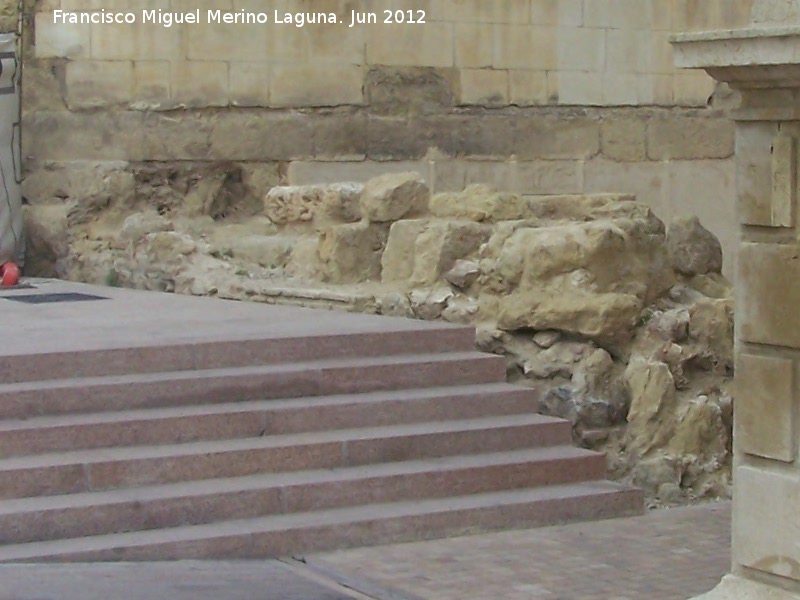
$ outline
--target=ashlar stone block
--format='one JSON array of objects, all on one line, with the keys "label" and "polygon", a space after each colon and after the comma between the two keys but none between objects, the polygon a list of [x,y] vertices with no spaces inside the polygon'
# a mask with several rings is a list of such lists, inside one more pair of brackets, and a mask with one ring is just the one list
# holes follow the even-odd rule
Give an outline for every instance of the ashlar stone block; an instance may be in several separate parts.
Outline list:
[{"label": "ashlar stone block", "polygon": [[739,450],[748,454],[790,463],[796,460],[797,452],[794,367],[792,360],[785,358],[747,354],[742,353],[737,359],[736,372],[736,390],[735,437]]},{"label": "ashlar stone block", "polygon": [[736,134],[736,157],[739,216],[741,223],[748,225],[772,226],[772,150],[771,146],[778,133],[778,125],[774,123],[739,123]]},{"label": "ashlar stone block", "polygon": [[797,177],[798,145],[797,138],[791,135],[781,134],[774,141],[772,150],[772,179],[770,224],[775,227],[792,227],[794,223],[795,206],[797,197]]},{"label": "ashlar stone block", "polygon": [[737,469],[734,479],[737,487],[733,519],[733,535],[734,561],[747,567],[800,582],[800,546],[797,542],[800,537],[800,521],[797,517],[797,510],[800,505],[800,477],[794,472],[777,472],[745,466]]},{"label": "ashlar stone block", "polygon": [[456,261],[465,257],[476,251],[488,238],[491,227],[470,221],[451,221],[435,220],[406,220],[396,222],[392,227],[382,263],[383,267],[382,276],[384,282],[400,282],[407,281],[414,285],[431,285],[437,281],[452,268]]},{"label": "ashlar stone block", "polygon": [[273,107],[301,107],[351,105],[359,105],[364,103],[363,88],[363,72],[361,67],[354,65],[341,65],[320,63],[311,63],[302,65],[274,66],[270,83],[270,102]]},{"label": "ashlar stone block", "polygon": [[737,300],[737,316],[740,337],[743,341],[795,348],[800,348],[800,313],[797,309],[800,304],[800,247],[793,245],[774,245],[745,243],[740,248],[738,281],[747,283],[746,288],[742,289]]}]

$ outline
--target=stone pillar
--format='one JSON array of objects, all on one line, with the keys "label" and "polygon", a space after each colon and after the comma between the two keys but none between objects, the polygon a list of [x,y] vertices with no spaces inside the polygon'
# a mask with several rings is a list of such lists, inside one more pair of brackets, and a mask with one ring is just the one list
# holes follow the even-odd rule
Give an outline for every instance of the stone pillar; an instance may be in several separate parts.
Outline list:
[{"label": "stone pillar", "polygon": [[800,600],[800,462],[798,458],[800,387],[800,217],[798,213],[800,158],[800,3],[795,0],[755,0],[752,12],[753,25],[750,29],[678,35],[674,42],[678,67],[703,68],[711,75],[741,91],[744,100],[733,116],[737,126],[736,155],[740,244],[736,307],[737,327],[734,462],[733,570],[714,591],[702,597],[706,600]]}]

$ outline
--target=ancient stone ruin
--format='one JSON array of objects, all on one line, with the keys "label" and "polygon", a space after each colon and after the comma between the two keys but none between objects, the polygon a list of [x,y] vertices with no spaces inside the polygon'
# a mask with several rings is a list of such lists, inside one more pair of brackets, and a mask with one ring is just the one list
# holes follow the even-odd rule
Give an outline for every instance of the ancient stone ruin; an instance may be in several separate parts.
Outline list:
[{"label": "ancient stone ruin", "polygon": [[227,168],[188,173],[139,170],[134,194],[115,194],[114,182],[121,174],[109,172],[105,188],[71,201],[28,206],[26,216],[31,248],[31,274],[146,289],[256,301],[337,308],[388,315],[475,324],[479,349],[507,356],[508,380],[537,389],[541,412],[570,419],[579,444],[608,452],[611,475],[642,486],[654,501],[668,504],[730,494],[733,349],[733,305],[730,285],[722,275],[721,244],[695,218],[676,220],[668,228],[653,212],[630,196],[617,194],[534,196],[498,191],[483,185],[471,185],[462,191],[431,194],[426,183],[413,172],[380,176],[366,182],[300,186],[265,185],[240,165]]}]

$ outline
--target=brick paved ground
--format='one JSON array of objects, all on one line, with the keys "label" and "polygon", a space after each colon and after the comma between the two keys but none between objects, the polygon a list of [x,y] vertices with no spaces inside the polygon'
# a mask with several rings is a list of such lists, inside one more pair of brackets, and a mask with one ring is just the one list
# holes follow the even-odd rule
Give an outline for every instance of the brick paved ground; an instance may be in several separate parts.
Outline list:
[{"label": "brick paved ground", "polygon": [[429,600],[684,600],[712,589],[730,568],[730,503],[716,504],[651,512],[642,517],[587,523],[453,539],[351,550],[308,557],[309,564],[346,575],[353,582],[368,581],[381,588],[395,590],[397,597],[416,597]]}]

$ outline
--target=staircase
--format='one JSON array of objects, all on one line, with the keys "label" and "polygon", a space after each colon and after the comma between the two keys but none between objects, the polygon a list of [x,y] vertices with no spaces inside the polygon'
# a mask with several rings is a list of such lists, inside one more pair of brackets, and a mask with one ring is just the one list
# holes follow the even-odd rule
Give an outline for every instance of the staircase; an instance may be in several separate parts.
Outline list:
[{"label": "staircase", "polygon": [[569,423],[536,414],[530,390],[505,384],[504,359],[474,352],[472,329],[423,323],[416,329],[217,341],[203,340],[152,346],[29,353],[0,359],[0,561],[118,561],[273,557],[358,546],[642,513],[641,492],[606,480],[604,456],[573,447]]}]

